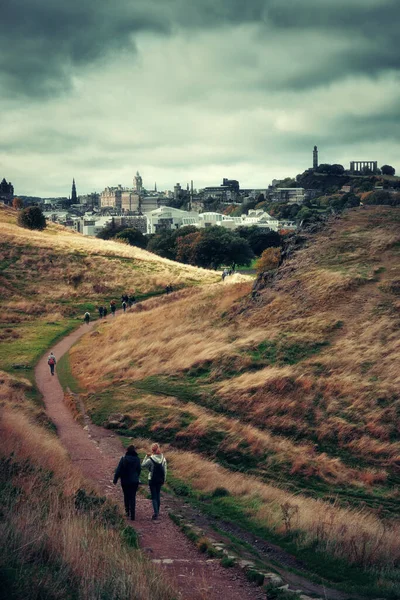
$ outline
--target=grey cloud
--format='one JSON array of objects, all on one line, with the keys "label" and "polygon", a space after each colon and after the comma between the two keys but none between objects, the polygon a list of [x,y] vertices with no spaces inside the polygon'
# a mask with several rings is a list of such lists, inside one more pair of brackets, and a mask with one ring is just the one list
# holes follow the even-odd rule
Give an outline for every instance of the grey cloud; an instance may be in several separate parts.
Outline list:
[{"label": "grey cloud", "polygon": [[[146,31],[158,34],[170,34],[179,29],[208,29],[222,26],[252,23],[261,25],[266,36],[282,31],[293,31],[294,38],[306,30],[324,30],[354,36],[354,48],[350,53],[334,52],[330,62],[309,71],[304,78],[300,72],[297,77],[289,78],[285,85],[292,88],[311,87],[331,81],[350,71],[374,74],[381,69],[399,68],[397,36],[397,0],[367,1],[363,4],[356,0],[349,0],[341,5],[323,0],[247,0],[201,0],[191,3],[184,0],[115,0],[112,5],[108,0],[70,0],[66,2],[51,0],[4,0],[2,11],[0,46],[0,80],[5,93],[27,95],[40,98],[67,91],[71,88],[74,74],[79,68],[99,61],[110,54],[126,49],[135,53],[135,34]],[[369,47],[362,43],[362,39],[370,42]]]}]

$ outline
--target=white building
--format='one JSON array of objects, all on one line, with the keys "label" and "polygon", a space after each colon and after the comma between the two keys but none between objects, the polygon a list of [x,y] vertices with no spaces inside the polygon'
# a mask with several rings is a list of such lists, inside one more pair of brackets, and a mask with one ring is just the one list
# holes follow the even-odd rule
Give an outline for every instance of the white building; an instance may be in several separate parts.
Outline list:
[{"label": "white building", "polygon": [[147,233],[150,234],[156,233],[167,230],[173,230],[188,225],[198,226],[198,221],[199,215],[195,212],[190,212],[166,206],[162,206],[154,210],[145,213],[147,220]]}]

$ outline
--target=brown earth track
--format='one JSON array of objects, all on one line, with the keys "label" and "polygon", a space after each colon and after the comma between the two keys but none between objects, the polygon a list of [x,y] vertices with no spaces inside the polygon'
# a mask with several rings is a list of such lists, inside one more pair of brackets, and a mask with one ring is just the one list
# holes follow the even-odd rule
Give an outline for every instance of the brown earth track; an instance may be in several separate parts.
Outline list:
[{"label": "brown earth track", "polygon": [[[162,517],[157,523],[151,520],[152,509],[150,501],[138,495],[137,502],[137,519],[134,526],[139,536],[141,548],[147,552],[156,565],[163,569],[167,578],[177,590],[179,598],[187,600],[220,600],[226,598],[230,600],[256,600],[265,598],[265,594],[258,588],[247,581],[243,573],[235,569],[224,569],[216,559],[209,559],[199,551],[195,547],[166,515],[167,505],[162,503],[161,509]],[[43,396],[47,413],[55,425],[61,441],[69,453],[72,461],[102,494],[109,496],[121,504],[121,490],[112,485],[112,478],[117,463],[124,450],[119,439],[107,430],[95,426],[88,421],[84,428],[75,421],[71,413],[64,402],[64,393],[57,376],[51,377],[46,356],[42,356],[35,370],[35,376],[38,387]],[[83,325],[52,348],[56,356],[59,360],[81,336],[90,331],[95,323]]]}]

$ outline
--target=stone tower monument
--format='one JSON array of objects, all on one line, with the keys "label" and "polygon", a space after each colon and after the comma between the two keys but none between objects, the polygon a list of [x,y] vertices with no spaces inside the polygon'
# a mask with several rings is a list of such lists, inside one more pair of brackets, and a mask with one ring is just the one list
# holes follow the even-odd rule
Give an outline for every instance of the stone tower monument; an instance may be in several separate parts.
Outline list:
[{"label": "stone tower monument", "polygon": [[135,177],[134,176],[133,186],[136,193],[140,195],[142,191],[143,185],[142,178],[139,173],[138,170]]},{"label": "stone tower monument", "polygon": [[318,151],[317,146],[314,146],[313,155],[313,168],[315,171],[318,167]]}]

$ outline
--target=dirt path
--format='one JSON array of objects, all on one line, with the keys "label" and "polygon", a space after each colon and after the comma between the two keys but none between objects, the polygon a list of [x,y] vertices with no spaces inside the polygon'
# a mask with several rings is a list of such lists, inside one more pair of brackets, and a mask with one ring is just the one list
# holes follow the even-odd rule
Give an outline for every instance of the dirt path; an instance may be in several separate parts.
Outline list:
[{"label": "dirt path", "polygon": [[[176,588],[181,599],[190,600],[221,600],[227,598],[231,600],[252,600],[265,599],[265,595],[260,589],[249,583],[241,572],[235,569],[224,569],[216,559],[209,559],[203,554],[199,552],[167,515],[168,505],[162,498],[161,515],[160,522],[151,521],[152,510],[151,501],[137,495],[137,519],[134,526],[139,536],[141,547],[159,567],[165,570],[168,578]],[[47,413],[56,426],[61,441],[69,453],[72,460],[80,469],[85,477],[92,481],[98,488],[100,492],[113,498],[122,504],[122,494],[120,488],[112,486],[112,478],[117,463],[123,452],[120,440],[110,432],[87,421],[84,428],[74,420],[64,401],[64,393],[57,376],[50,375],[46,354],[39,362],[35,370],[36,383],[43,396]],[[61,358],[80,337],[91,330],[95,323],[84,325],[64,338],[52,348],[57,359]]]}]

